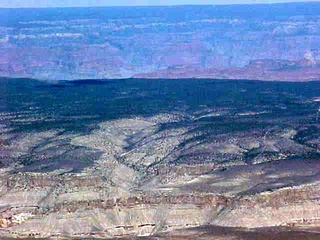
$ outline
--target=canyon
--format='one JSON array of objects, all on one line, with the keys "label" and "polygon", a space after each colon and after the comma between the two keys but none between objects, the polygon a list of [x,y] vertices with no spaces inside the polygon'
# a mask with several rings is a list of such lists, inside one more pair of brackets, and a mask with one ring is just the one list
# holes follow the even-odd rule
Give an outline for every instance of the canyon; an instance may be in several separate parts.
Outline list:
[{"label": "canyon", "polygon": [[320,16],[320,2],[219,6],[124,7],[21,9],[0,9],[0,239],[87,239],[191,239],[238,240],[276,239],[315,240],[320,238]]},{"label": "canyon", "polygon": [[245,79],[281,81],[306,81],[319,80],[320,51],[319,47],[320,17],[318,11],[320,3],[291,3],[289,4],[250,5],[220,6],[199,6],[91,8],[29,9],[0,9],[0,76],[10,78],[32,78],[44,80],[108,79],[139,78],[180,78]]}]

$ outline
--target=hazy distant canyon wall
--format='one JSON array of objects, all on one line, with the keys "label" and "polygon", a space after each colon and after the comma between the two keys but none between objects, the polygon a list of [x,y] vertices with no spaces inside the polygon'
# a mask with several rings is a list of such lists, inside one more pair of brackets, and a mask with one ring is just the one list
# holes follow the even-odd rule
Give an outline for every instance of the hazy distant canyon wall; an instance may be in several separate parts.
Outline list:
[{"label": "hazy distant canyon wall", "polygon": [[[0,9],[0,77],[25,77],[56,80],[67,79],[101,78],[156,77],[186,77],[243,78],[266,79],[275,70],[298,71],[298,73],[282,73],[267,80],[287,78],[291,79],[298,75],[302,75],[300,69],[308,69],[306,80],[320,79],[320,15],[317,11],[320,7],[320,3],[306,3],[302,4],[291,4],[240,6],[208,6],[109,8],[63,9],[44,9],[18,10]],[[251,60],[263,60],[262,64],[256,61],[252,64]],[[258,74],[262,71],[267,71],[263,77]],[[245,74],[237,73],[244,67]],[[177,75],[177,70],[183,73]]]}]

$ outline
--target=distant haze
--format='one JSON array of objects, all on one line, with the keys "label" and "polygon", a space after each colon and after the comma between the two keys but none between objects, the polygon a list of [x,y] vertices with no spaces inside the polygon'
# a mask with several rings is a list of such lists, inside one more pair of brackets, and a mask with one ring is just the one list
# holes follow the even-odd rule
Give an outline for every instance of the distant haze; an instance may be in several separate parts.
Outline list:
[{"label": "distant haze", "polygon": [[105,6],[142,6],[165,5],[202,5],[207,4],[211,5],[220,4],[262,4],[277,3],[300,2],[320,2],[317,0],[302,1],[296,0],[241,0],[237,1],[231,0],[188,0],[184,1],[176,0],[138,0],[134,1],[130,0],[116,0],[118,1],[110,0],[72,0],[66,0],[62,1],[52,0],[0,0],[0,7],[5,8],[35,8],[42,7],[40,8],[51,7],[68,7]]}]

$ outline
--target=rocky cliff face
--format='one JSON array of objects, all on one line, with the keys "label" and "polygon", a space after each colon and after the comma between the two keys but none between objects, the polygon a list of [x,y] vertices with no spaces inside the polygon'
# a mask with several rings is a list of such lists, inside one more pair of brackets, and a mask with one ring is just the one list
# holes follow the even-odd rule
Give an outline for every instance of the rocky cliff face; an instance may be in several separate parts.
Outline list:
[{"label": "rocky cliff face", "polygon": [[2,180],[2,194],[6,194],[1,199],[2,204],[0,218],[1,236],[24,237],[101,237],[106,238],[132,236],[148,236],[163,232],[200,226],[209,224],[237,229],[238,228],[286,227],[293,229],[301,228],[306,230],[320,227],[319,188],[319,182],[276,190],[258,193],[252,196],[226,197],[220,194],[202,193],[188,193],[180,194],[169,192],[155,193],[130,193],[130,196],[117,198],[107,194],[111,187],[106,187],[102,180],[98,181],[90,178],[72,177],[72,187],[66,182],[60,178],[58,184],[48,178],[44,184],[42,175],[22,175],[14,177],[14,181],[24,182],[25,186],[21,189],[16,185],[10,186],[11,181]]},{"label": "rocky cliff face", "polygon": [[[0,10],[1,17],[0,24],[0,76],[59,80],[64,79],[77,79],[128,78],[135,75],[139,77],[169,77],[172,69],[183,68],[183,73],[174,77],[237,78],[248,78],[274,80],[288,79],[294,81],[296,75],[304,75],[303,80],[319,79],[319,25],[319,3],[298,3],[300,4],[240,6],[220,6],[129,8],[99,8],[77,9]],[[298,64],[289,61],[305,61],[309,63],[297,65],[317,66],[317,71],[304,70],[299,72],[279,71],[284,66],[286,71]],[[263,70],[270,70],[270,65],[277,66],[276,75],[268,78],[274,72],[258,73]],[[266,64],[252,64],[256,59],[270,62]],[[223,68],[224,72],[218,74],[211,70]],[[249,68],[239,69],[248,65],[255,68],[254,73]],[[152,74],[160,70],[170,74]]]},{"label": "rocky cliff face", "polygon": [[[76,174],[66,173],[60,175],[59,171],[43,173],[10,173],[12,167],[3,168],[1,176],[1,192],[0,235],[15,237],[101,237],[106,238],[132,236],[148,236],[163,232],[207,225],[234,228],[289,227],[293,228],[300,227],[308,229],[320,226],[319,165],[317,161],[277,160],[286,157],[280,153],[290,155],[304,153],[312,150],[288,140],[297,133],[285,131],[273,134],[261,142],[257,134],[253,134],[251,140],[247,132],[248,143],[235,142],[228,144],[228,138],[221,136],[218,144],[207,146],[185,146],[186,150],[176,149],[183,138],[177,131],[157,133],[156,124],[153,120],[128,119],[104,123],[90,135],[72,136],[71,144],[95,149],[105,153],[93,165]],[[246,156],[245,152],[256,151],[258,145],[265,150],[253,159],[245,158],[241,160],[241,155]],[[181,162],[173,165],[169,162],[175,154],[180,155]],[[267,151],[275,151],[275,155],[263,156]],[[173,156],[163,155],[161,151],[165,153],[174,151]],[[128,145],[133,143],[135,148],[128,149]],[[255,164],[247,166],[248,159]],[[27,138],[30,142],[38,139]],[[245,151],[245,146],[252,149]],[[16,158],[11,153],[8,157]],[[209,157],[216,160],[205,160]],[[277,165],[272,161],[280,161]],[[185,157],[189,152],[193,154]]]}]

